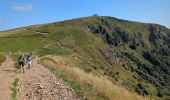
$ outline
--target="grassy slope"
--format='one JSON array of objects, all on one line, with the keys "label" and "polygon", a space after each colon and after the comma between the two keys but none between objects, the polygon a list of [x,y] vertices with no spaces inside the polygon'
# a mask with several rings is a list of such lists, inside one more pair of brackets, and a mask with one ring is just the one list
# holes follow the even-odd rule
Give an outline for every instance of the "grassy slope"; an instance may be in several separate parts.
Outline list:
[{"label": "grassy slope", "polygon": [[79,96],[86,100],[86,99],[95,100],[101,100],[105,99],[108,100],[114,100],[112,99],[119,100],[129,100],[129,99],[133,100],[137,100],[148,99],[141,96],[136,95],[135,93],[131,93],[124,88],[119,86],[113,85],[112,82],[107,79],[107,77],[101,76],[96,75],[92,73],[88,73],[75,66],[74,62],[76,62],[71,56],[67,57],[55,56],[48,56],[46,57],[41,59],[41,62],[55,74],[59,77],[66,81],[67,83],[71,85],[71,86]]},{"label": "grassy slope", "polygon": [[[79,60],[75,64],[82,69],[88,72],[91,72],[97,75],[107,75],[111,81],[118,84],[122,84],[129,89],[133,91],[138,83],[142,83],[146,86],[149,93],[150,94],[156,95],[156,91],[155,87],[151,84],[146,82],[142,79],[134,72],[130,72],[121,67],[122,63],[128,64],[137,68],[132,61],[125,57],[126,60],[124,60],[120,63],[115,63],[115,60],[111,65],[108,61],[101,53],[100,50],[106,50],[119,53],[120,55],[125,50],[121,48],[128,49],[128,52],[133,53],[144,63],[151,64],[140,55],[137,53],[142,49],[141,47],[137,48],[137,51],[133,51],[126,46],[119,48],[110,46],[103,41],[100,34],[92,34],[87,30],[85,25],[91,25],[92,28],[97,29],[101,24],[102,19],[106,20],[110,27],[121,27],[121,29],[129,33],[133,38],[136,33],[142,33],[142,37],[147,40],[144,41],[148,50],[150,50],[152,46],[148,40],[149,34],[148,28],[148,24],[139,23],[135,22],[131,22],[114,19],[110,19],[105,17],[90,17],[88,18],[83,18],[65,21],[63,22],[39,25],[22,28],[6,31],[0,33],[0,45],[4,48],[0,48],[0,52],[5,53],[10,51],[15,53],[19,51],[22,52],[32,52],[41,56],[50,54],[63,55],[68,55],[75,54],[74,57]],[[113,30],[109,30],[107,26],[106,29],[109,33]],[[131,77],[136,75],[137,79]],[[45,35],[39,33],[45,33],[49,33]],[[118,82],[114,80],[118,78]]]}]

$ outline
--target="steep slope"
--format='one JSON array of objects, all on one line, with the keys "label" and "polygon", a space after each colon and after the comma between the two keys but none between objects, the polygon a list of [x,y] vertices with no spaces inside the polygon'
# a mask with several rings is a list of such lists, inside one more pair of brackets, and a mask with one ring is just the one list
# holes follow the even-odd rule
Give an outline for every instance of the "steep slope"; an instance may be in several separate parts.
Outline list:
[{"label": "steep slope", "polygon": [[81,68],[85,71],[89,73],[93,73],[106,76],[110,78],[113,83],[121,84],[127,89],[131,91],[135,91],[139,94],[145,96],[153,95],[153,97],[157,96],[167,98],[170,96],[170,84],[169,80],[170,76],[170,38],[170,30],[163,26],[155,24],[151,24],[141,23],[123,20],[110,17],[103,17],[98,16],[94,17],[88,17],[59,22],[40,25],[26,27],[7,31],[3,32],[0,32],[0,45],[4,48],[0,48],[0,52],[27,52],[31,51],[35,54],[42,55],[40,56],[52,54],[57,55],[76,55],[74,58],[78,59],[76,65]]},{"label": "steep slope", "polygon": [[[86,23],[87,29],[91,32],[97,35],[100,35],[105,43],[109,45],[112,49],[118,48],[118,49],[121,54],[116,56],[121,56],[123,57],[118,57],[121,59],[124,66],[127,71],[134,72],[138,74],[138,76],[144,79],[144,81],[148,82],[154,85],[158,90],[158,96],[160,96],[160,91],[167,95],[169,95],[170,84],[168,80],[170,80],[170,71],[169,62],[170,46],[169,44],[170,30],[162,26],[154,24],[147,24],[132,22],[124,21],[109,17],[104,17],[106,18],[97,18],[97,21],[93,22],[93,24],[91,24],[92,21],[89,21],[90,23]],[[104,52],[105,53],[101,52],[108,58],[106,59],[112,60],[111,55],[107,56],[108,51]],[[143,95],[148,94],[146,91],[142,91],[145,93],[141,93],[141,89],[140,91],[136,90],[138,92]],[[114,52],[110,52],[110,54],[112,53]],[[126,63],[124,62],[129,61]]]}]

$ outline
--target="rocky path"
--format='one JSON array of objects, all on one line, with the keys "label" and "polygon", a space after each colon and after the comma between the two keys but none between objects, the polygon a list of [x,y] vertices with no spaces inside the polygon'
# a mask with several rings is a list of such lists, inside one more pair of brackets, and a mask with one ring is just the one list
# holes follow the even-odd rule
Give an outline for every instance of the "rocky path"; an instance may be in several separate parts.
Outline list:
[{"label": "rocky path", "polygon": [[33,67],[32,65],[31,69],[27,69],[25,70],[25,74],[20,74],[18,75],[19,81],[17,89],[18,89],[17,98],[19,100],[77,100],[77,98],[73,91],[62,81],[59,79],[58,79],[44,67],[40,64],[38,64],[38,58],[36,58],[33,63]]},{"label": "rocky path", "polygon": [[6,58],[5,63],[4,61],[0,67],[0,100],[10,100],[11,98],[10,99],[11,95],[11,87],[13,82],[15,78],[15,74],[14,69],[15,71],[14,66],[14,61],[12,61],[12,59],[8,56],[6,56]]}]

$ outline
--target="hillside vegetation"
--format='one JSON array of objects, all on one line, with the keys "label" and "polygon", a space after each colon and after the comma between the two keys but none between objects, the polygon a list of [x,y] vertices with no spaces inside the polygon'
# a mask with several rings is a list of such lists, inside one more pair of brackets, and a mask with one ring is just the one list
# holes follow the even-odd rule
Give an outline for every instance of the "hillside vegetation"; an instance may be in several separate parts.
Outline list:
[{"label": "hillside vegetation", "polygon": [[[70,58],[72,57],[66,57],[68,58],[57,56],[48,56],[43,58],[42,58],[41,62],[48,68],[56,75],[64,80],[69,84],[71,84],[72,87],[75,91],[76,89],[77,94],[84,99],[97,100],[101,99],[112,100],[130,100],[128,99],[135,100],[141,100],[145,99],[147,100],[149,98],[145,98],[134,93],[131,93],[123,87],[114,85],[107,77],[96,75],[92,73],[88,73],[84,71],[77,67],[74,67],[77,65],[72,66],[74,61],[69,61],[71,60]],[[86,88],[81,88],[84,87]]]},{"label": "hillside vegetation", "polygon": [[[82,85],[83,78],[91,79],[91,75],[97,75],[94,79],[96,81],[98,76],[107,77],[108,83],[103,83],[108,85],[114,84],[121,87],[115,88],[117,89],[122,88],[121,92],[117,92],[117,96],[121,96],[122,91],[128,91],[135,92],[139,95],[157,99],[165,99],[170,97],[170,61],[170,30],[163,26],[155,24],[151,24],[141,23],[129,21],[118,19],[111,17],[94,16],[92,17],[88,17],[46,24],[30,26],[6,31],[0,33],[0,53],[8,53],[9,51],[13,53],[25,53],[32,52],[33,54],[42,56],[49,55],[55,55],[67,57],[71,56],[73,61],[73,66],[77,67],[79,71],[84,71],[82,77],[82,81],[80,81],[73,76],[73,80],[78,84],[80,84],[80,88],[90,89],[89,87]],[[96,86],[97,95],[104,95],[103,99],[107,99],[105,95],[109,95],[97,88]],[[58,68],[56,64],[56,68],[53,69],[57,71]],[[89,84],[93,89],[95,82],[93,85]],[[83,77],[84,74],[88,76],[90,77]],[[51,62],[51,59],[46,61]],[[86,95],[90,98],[89,94]],[[51,68],[48,65],[47,68]],[[98,81],[101,81],[100,77]],[[107,91],[113,91],[112,89]]]}]

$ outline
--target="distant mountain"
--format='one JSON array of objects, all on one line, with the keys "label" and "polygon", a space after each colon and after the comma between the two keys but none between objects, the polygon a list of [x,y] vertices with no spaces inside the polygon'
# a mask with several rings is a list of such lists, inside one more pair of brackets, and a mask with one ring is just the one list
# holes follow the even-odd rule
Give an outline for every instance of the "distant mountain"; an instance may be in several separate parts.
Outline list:
[{"label": "distant mountain", "polygon": [[[77,54],[82,57],[80,64],[82,64],[82,68],[86,71],[89,67],[96,72],[106,76],[110,77],[113,82],[123,85],[128,90],[137,92],[139,95],[148,96],[150,95],[164,99],[169,98],[170,96],[170,33],[170,29],[160,25],[156,24],[142,23],[124,20],[111,17],[103,16],[90,16],[92,17],[87,17],[64,21],[32,26],[6,31],[0,33],[0,46],[1,44],[0,52],[9,52],[9,50],[12,52],[18,52],[18,50],[25,52],[33,51],[36,54],[44,55],[49,54],[56,54],[60,55],[69,52],[73,52]],[[66,50],[60,48],[68,48]],[[82,63],[86,61],[86,64]]]}]

